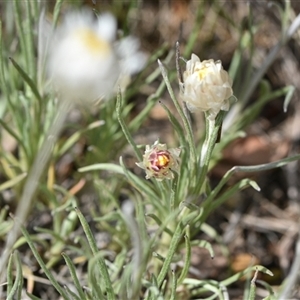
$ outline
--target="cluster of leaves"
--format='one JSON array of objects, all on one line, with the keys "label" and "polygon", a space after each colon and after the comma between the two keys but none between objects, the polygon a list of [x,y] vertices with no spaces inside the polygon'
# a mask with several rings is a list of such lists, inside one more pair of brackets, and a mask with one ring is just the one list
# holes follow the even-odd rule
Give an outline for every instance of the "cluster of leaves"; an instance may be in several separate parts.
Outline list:
[{"label": "cluster of leaves", "polygon": [[[195,246],[207,249],[213,258],[213,248],[206,240],[199,240],[197,232],[202,231],[216,240],[217,234],[206,222],[210,214],[235,193],[250,186],[259,190],[258,184],[247,178],[227,188],[226,184],[235,171],[251,172],[280,167],[300,157],[296,156],[277,162],[253,167],[235,167],[228,171],[214,189],[210,188],[206,175],[221,157],[215,153],[221,153],[228,143],[243,135],[243,131],[257,116],[266,103],[279,96],[286,96],[285,109],[294,89],[288,86],[274,92],[262,78],[277,53],[292,35],[285,20],[289,12],[288,2],[282,14],[283,26],[282,39],[261,68],[254,73],[251,54],[246,68],[248,72],[242,83],[238,80],[244,67],[241,62],[245,51],[253,48],[253,26],[241,33],[240,44],[233,57],[229,72],[235,83],[234,88],[238,101],[226,117],[224,111],[218,115],[215,123],[206,122],[206,130],[200,137],[195,135],[188,115],[177,98],[172,87],[177,71],[180,75],[179,52],[171,49],[166,57],[151,74],[146,77],[148,66],[152,66],[165,50],[160,48],[149,60],[148,65],[123,95],[118,94],[116,106],[113,100],[104,104],[98,117],[105,122],[87,119],[87,125],[77,130],[66,139],[56,142],[50,161],[45,170],[40,170],[44,175],[30,211],[46,209],[51,210],[52,220],[50,229],[38,228],[32,233],[21,224],[22,237],[14,244],[14,250],[27,243],[40,267],[52,285],[64,299],[184,299],[201,297],[207,299],[229,299],[227,287],[246,275],[250,276],[254,272],[272,273],[262,266],[253,266],[222,281],[189,278],[191,248]],[[25,180],[38,154],[43,150],[42,145],[60,109],[54,96],[44,89],[43,70],[35,58],[35,29],[42,9],[40,1],[14,1],[5,5],[8,14],[5,26],[9,24],[8,20],[13,16],[15,21],[11,32],[1,30],[0,43],[1,125],[18,145],[16,152],[6,151],[2,143],[0,149],[1,175],[5,182],[0,185],[0,190],[13,192],[14,205],[19,206]],[[167,88],[180,119],[175,118],[169,107],[161,103],[168,116],[178,140],[178,146],[182,149],[180,173],[173,180],[165,181],[147,180],[138,176],[127,168],[121,156],[119,163],[112,163],[127,145],[131,146],[137,161],[142,161],[141,147],[135,143],[133,135],[142,125],[151,110]],[[82,213],[80,197],[76,198],[72,189],[66,189],[55,177],[55,165],[62,156],[70,151],[83,135],[89,136],[90,150],[77,175],[78,181],[90,179],[97,197],[100,214],[96,211],[89,211],[96,229],[92,230],[89,216]],[[24,277],[20,252],[16,250],[0,271],[7,276],[6,299],[21,299],[24,291]],[[141,85],[149,85],[156,80],[161,82],[155,93],[149,95],[143,110],[130,121],[129,116],[132,106],[127,100],[138,93]],[[0,237],[4,242],[15,221],[8,217],[9,207],[1,208],[0,219]],[[70,275],[68,280],[60,282],[53,274],[62,255]],[[183,56],[188,58],[195,42],[195,34],[201,25],[197,22],[188,40]],[[105,248],[99,249],[96,236],[99,230],[106,232],[109,240]],[[248,299],[254,299],[256,277],[246,285],[245,294]],[[254,104],[248,105],[249,98],[258,86],[260,90],[258,99]],[[87,265],[86,275],[78,276],[79,258]],[[56,23],[63,1],[57,1],[53,14]],[[269,299],[275,299],[275,294],[269,284],[261,282],[269,292]],[[225,131],[220,143],[216,143],[223,120]],[[18,46],[14,51],[12,35],[15,31],[18,37]],[[130,8],[138,7],[138,1],[130,1]],[[40,299],[32,293],[27,292],[29,299]],[[73,236],[83,228],[84,236]],[[174,66],[168,74],[164,65]],[[40,247],[48,252],[41,256]],[[199,17],[203,8],[199,5]],[[121,195],[127,199],[121,202]]]}]

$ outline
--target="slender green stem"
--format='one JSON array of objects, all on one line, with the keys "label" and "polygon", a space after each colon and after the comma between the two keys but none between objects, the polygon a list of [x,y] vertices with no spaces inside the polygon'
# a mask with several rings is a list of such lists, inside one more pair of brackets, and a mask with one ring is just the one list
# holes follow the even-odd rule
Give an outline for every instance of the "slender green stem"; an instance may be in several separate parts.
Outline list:
[{"label": "slender green stem", "polygon": [[169,250],[165,259],[163,265],[159,274],[157,278],[157,283],[160,288],[162,284],[170,267],[173,257],[181,240],[182,239],[185,228],[189,221],[193,220],[198,215],[198,211],[196,211],[183,218],[178,224],[174,232],[174,234],[172,238],[170,243]]},{"label": "slender green stem", "polygon": [[187,135],[187,139],[191,154],[192,164],[196,164],[197,158],[195,147],[194,139],[191,127],[189,121],[184,113],[182,108],[179,103],[179,102],[175,96],[169,80],[167,74],[167,73],[162,63],[158,59],[158,63],[161,70],[162,75],[166,84],[168,91],[173,102],[181,118]]},{"label": "slender green stem", "polygon": [[117,96],[117,103],[116,108],[118,120],[120,124],[124,134],[128,142],[132,147],[136,155],[136,157],[140,160],[138,161],[142,161],[143,158],[141,153],[134,141],[129,131],[129,130],[124,121],[121,114],[122,100],[121,92],[119,91],[118,95]]},{"label": "slender green stem", "polygon": [[221,128],[224,115],[224,111],[220,111],[215,120],[209,120],[206,114],[206,134],[204,143],[202,147],[200,158],[200,167],[198,180],[195,195],[199,195],[205,181],[208,170],[210,160],[212,153],[213,150]]},{"label": "slender green stem", "polygon": [[[176,42],[176,64],[177,76],[180,89],[181,90],[184,86],[184,81],[182,71],[180,65],[180,46],[179,42]],[[182,104],[183,113],[188,121],[190,129],[191,127],[192,129],[192,125],[190,113],[187,107],[187,105],[185,101],[183,101]]]}]

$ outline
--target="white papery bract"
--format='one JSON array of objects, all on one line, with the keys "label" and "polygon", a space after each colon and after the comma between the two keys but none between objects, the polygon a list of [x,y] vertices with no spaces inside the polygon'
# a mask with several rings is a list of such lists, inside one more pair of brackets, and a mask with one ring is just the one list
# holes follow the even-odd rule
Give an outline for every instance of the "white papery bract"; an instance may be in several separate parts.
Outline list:
[{"label": "white papery bract", "polygon": [[131,75],[136,73],[140,71],[145,64],[147,60],[147,56],[143,52],[139,51],[140,44],[138,39],[129,35],[128,37],[122,39],[116,43],[116,51],[119,58],[122,73],[120,75],[118,82],[122,90],[125,89],[130,82],[131,78]]},{"label": "white papery bract", "polygon": [[[125,69],[126,61],[129,57],[124,57],[118,53],[120,44],[115,41],[117,26],[115,18],[109,14],[104,14],[97,18],[89,10],[83,10],[79,12],[73,12],[67,13],[61,25],[55,30],[48,57],[48,71],[54,87],[63,97],[72,101],[91,101],[103,98],[108,98],[115,91],[118,80],[122,80],[119,74],[130,75],[134,72],[137,72],[145,65],[146,57],[142,57],[137,47],[122,52],[131,54],[130,58],[135,65],[134,67]],[[124,39],[132,39],[132,36]],[[132,48],[132,44],[126,45]]]},{"label": "white papery bract", "polygon": [[232,81],[226,71],[224,70],[220,61],[208,60],[200,61],[199,57],[192,53],[191,60],[187,61],[186,70],[183,75],[184,82],[183,87],[181,92],[182,98],[186,103],[188,108],[191,112],[201,111],[208,112],[208,119],[214,120],[221,109],[227,111],[229,108],[229,98],[233,95],[232,86]]}]

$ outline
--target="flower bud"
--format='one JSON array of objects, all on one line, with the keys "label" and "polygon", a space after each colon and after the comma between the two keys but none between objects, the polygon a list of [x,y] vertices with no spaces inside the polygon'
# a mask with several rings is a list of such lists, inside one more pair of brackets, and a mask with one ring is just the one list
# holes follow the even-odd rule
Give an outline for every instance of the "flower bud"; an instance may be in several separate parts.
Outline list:
[{"label": "flower bud", "polygon": [[135,164],[146,171],[146,179],[153,177],[160,181],[164,179],[174,179],[174,172],[179,172],[180,159],[179,157],[180,153],[180,149],[178,148],[167,149],[166,144],[161,144],[157,141],[151,146],[147,145],[145,152],[143,156],[143,161]]},{"label": "flower bud", "polygon": [[186,102],[188,109],[192,112],[201,111],[210,113],[208,119],[214,120],[221,109],[227,111],[229,108],[229,98],[233,95],[232,86],[232,81],[227,73],[222,66],[221,61],[208,60],[200,61],[199,57],[192,53],[191,59],[186,63],[186,70],[183,75],[184,82],[182,91],[182,99]]}]

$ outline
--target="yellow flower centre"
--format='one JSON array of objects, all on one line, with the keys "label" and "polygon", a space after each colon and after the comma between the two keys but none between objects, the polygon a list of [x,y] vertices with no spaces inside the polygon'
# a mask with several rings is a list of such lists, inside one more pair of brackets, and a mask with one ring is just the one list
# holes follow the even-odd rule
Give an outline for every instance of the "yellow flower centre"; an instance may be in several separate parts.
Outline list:
[{"label": "yellow flower centre", "polygon": [[210,72],[209,68],[204,68],[198,71],[198,76],[200,80],[202,80],[206,77],[209,72],[210,74]]},{"label": "yellow flower centre", "polygon": [[164,167],[169,164],[170,160],[168,156],[164,154],[160,154],[162,155],[158,155],[157,159],[157,163],[156,166],[160,168],[163,167]]},{"label": "yellow flower centre", "polygon": [[97,55],[97,54],[104,55],[110,52],[110,47],[109,43],[104,40],[100,39],[93,31],[87,28],[82,28],[76,32],[76,35],[90,52]]}]

